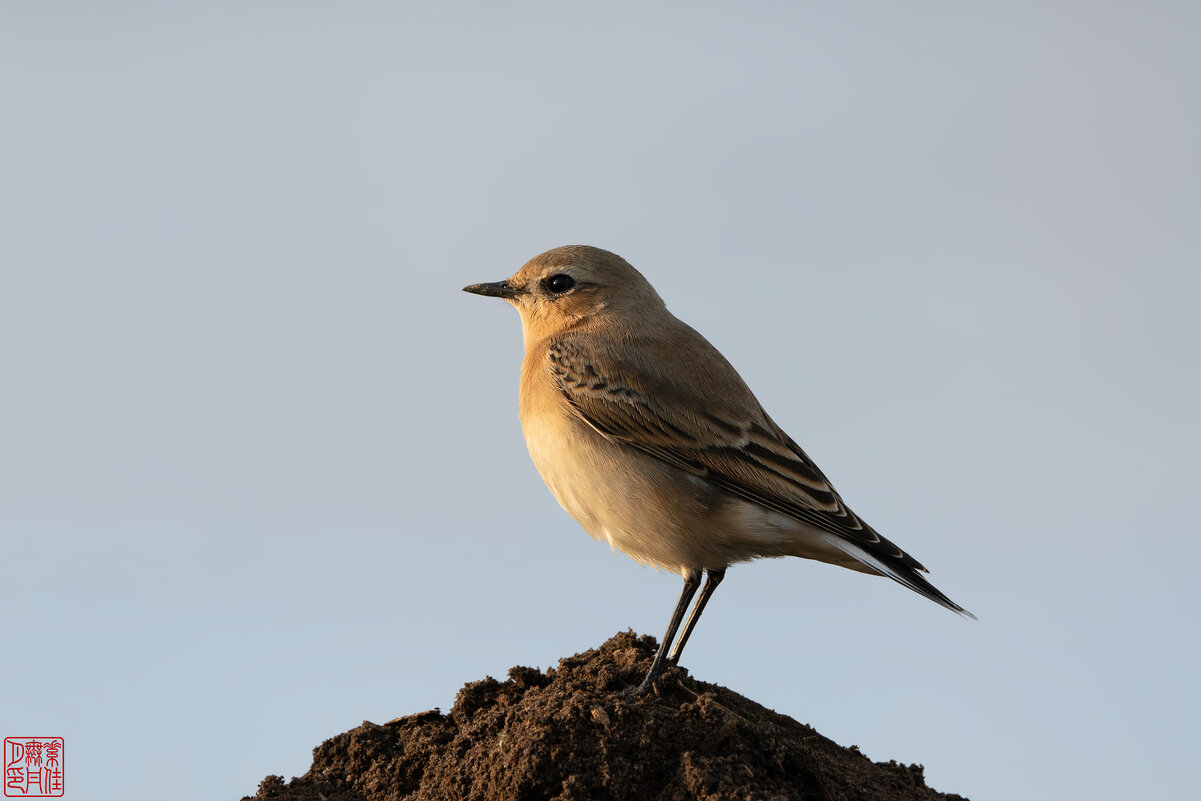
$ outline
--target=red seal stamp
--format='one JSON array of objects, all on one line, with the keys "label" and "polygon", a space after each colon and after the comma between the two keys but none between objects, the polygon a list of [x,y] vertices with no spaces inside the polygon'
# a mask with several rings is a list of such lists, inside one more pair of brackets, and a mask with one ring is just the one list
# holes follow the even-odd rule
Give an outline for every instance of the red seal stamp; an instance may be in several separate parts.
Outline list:
[{"label": "red seal stamp", "polygon": [[11,737],[4,740],[3,764],[4,770],[4,796],[12,798],[54,798],[64,796],[64,739],[60,737]]}]

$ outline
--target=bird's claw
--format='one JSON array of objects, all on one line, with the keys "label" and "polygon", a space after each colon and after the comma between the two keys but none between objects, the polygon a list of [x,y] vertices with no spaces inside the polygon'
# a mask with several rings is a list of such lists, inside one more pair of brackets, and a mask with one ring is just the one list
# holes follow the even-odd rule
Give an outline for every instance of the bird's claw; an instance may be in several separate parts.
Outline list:
[{"label": "bird's claw", "polygon": [[658,689],[655,683],[645,678],[642,682],[637,685],[625,688],[618,693],[619,696],[629,698],[635,698],[643,696],[653,689],[658,696]]}]

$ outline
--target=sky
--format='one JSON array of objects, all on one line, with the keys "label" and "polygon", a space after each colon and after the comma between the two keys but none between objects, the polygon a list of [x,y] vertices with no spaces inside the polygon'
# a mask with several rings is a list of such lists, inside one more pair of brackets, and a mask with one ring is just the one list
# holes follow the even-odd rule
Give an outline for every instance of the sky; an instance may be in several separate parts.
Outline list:
[{"label": "sky", "polygon": [[521,327],[512,308],[458,291],[469,282],[501,280],[543,249],[582,242],[619,252],[647,276],[673,311],[724,351],[771,414],[812,456],[858,513],[928,566],[935,584],[980,618],[966,621],[888,581],[804,560],[765,560],[731,568],[685,652],[684,666],[881,760],[924,763],[931,786],[978,800],[1191,796],[1201,708],[1197,524],[1190,518],[1201,468],[1197,241],[1201,238],[1201,6],[1188,2],[816,3],[112,2],[0,3],[0,410],[0,736],[63,736],[67,799],[240,799],[269,774],[302,775],[320,741],[354,726],[450,705],[462,684],[519,664],[546,668],[627,628],[660,636],[680,588],[679,577],[643,568],[588,537],[553,501],[527,457],[516,412]]}]

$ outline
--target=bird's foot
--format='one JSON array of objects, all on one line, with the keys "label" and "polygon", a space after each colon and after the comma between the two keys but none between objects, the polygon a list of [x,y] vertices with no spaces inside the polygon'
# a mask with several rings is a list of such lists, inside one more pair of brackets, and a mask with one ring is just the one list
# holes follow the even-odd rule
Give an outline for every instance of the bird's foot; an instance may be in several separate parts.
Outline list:
[{"label": "bird's foot", "polygon": [[643,680],[640,684],[626,688],[618,692],[619,697],[631,698],[635,698],[643,696],[653,689],[656,695],[658,694],[658,689],[655,684],[648,678]]}]

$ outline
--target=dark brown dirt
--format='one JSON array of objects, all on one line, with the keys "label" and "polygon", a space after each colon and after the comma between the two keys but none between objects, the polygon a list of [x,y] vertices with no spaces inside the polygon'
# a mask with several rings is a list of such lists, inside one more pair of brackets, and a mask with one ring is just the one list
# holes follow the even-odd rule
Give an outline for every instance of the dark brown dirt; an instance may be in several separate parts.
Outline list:
[{"label": "dark brown dirt", "polygon": [[254,796],[242,801],[475,801],[596,801],[612,799],[747,801],[754,799],[824,801],[953,801],[962,797],[935,792],[925,785],[922,767],[872,762],[854,747],[843,748],[802,723],[767,709],[727,689],[691,679],[683,669],[668,668],[655,693],[637,699],[621,695],[620,690],[638,683],[648,667],[657,643],[627,631],[544,672],[515,666],[504,683],[488,678],[464,686],[448,716],[436,710],[400,718],[383,725],[367,722],[316,747],[310,772],[286,784],[278,775],[265,778]]}]

